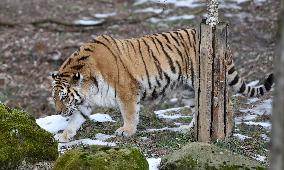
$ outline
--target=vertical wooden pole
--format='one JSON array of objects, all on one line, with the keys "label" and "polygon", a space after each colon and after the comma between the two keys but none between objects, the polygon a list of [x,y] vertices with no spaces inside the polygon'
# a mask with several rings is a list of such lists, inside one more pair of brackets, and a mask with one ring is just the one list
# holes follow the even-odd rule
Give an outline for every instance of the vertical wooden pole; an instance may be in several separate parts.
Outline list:
[{"label": "vertical wooden pole", "polygon": [[276,58],[275,56],[275,63],[274,61],[275,68],[276,84],[273,101],[274,100],[273,104],[272,125],[272,148],[271,152],[272,156],[271,163],[271,169],[274,170],[283,170],[284,168],[284,47],[284,0],[282,0],[280,19],[281,27],[280,25],[279,31],[281,35],[281,40],[279,41],[278,48],[278,54]]},{"label": "vertical wooden pole", "polygon": [[226,75],[226,67],[227,37],[227,24],[222,23],[213,28],[203,22],[202,22],[200,26],[200,42],[199,46],[200,52],[196,59],[198,67],[197,68],[197,73],[195,76],[196,88],[195,92],[196,98],[196,118],[195,116],[196,124],[195,128],[196,134],[196,139],[201,142],[209,142],[213,140],[219,139],[223,139],[231,135],[233,127],[233,118],[232,111],[230,106],[228,92],[226,82],[227,82]]},{"label": "vertical wooden pole", "polygon": [[197,110],[196,111],[196,137],[198,141],[206,142],[210,142],[210,134],[211,114],[211,107],[212,79],[212,71],[213,55],[212,57],[213,49],[212,43],[213,35],[212,28],[204,23],[201,23],[200,28],[200,42],[199,46],[200,52],[199,56],[197,56],[197,65],[199,66],[197,69],[197,76],[195,81],[197,84],[196,86],[198,90],[195,90],[195,96],[197,96],[196,103]]}]

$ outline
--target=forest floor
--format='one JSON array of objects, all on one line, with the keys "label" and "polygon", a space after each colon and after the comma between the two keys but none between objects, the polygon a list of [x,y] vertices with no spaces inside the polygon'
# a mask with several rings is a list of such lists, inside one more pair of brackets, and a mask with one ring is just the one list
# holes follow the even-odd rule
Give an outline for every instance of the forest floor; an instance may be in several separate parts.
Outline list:
[{"label": "forest floor", "polygon": [[[94,1],[90,0],[79,1],[73,0],[63,0],[59,1],[53,0],[34,0],[16,1],[0,0],[0,101],[12,107],[24,109],[37,118],[54,114],[54,107],[51,96],[51,82],[50,73],[58,68],[68,56],[78,48],[81,44],[90,40],[98,35],[107,34],[117,38],[137,37],[141,35],[190,27],[198,28],[200,22],[206,15],[206,1],[167,0],[163,1],[147,0],[119,0],[115,1],[105,0]],[[277,40],[277,17],[280,6],[278,0],[232,0],[228,1],[220,0],[220,20],[230,24],[229,42],[234,55],[234,60],[240,74],[249,82],[253,80],[262,80],[266,74],[272,72]],[[188,105],[189,99],[184,102],[180,102],[172,98],[178,98],[182,91],[178,95],[169,97],[157,105],[143,108],[142,110],[138,132],[134,137],[128,139],[117,137],[103,138],[107,142],[112,142],[118,145],[132,145],[139,146],[145,155],[149,158],[158,158],[179,148],[192,139],[192,134],[180,132],[179,126],[190,123],[192,119],[192,108],[183,106]],[[250,99],[237,95],[232,96],[234,108],[236,128],[234,136],[229,141],[215,143],[218,145],[249,156],[266,164],[269,158],[270,141],[272,92],[263,97]],[[88,138],[93,139],[99,138],[96,133],[111,135],[121,124],[121,118],[118,111],[102,109],[96,112],[109,114],[115,122],[106,122],[102,123],[90,121],[86,122],[76,137],[76,139]],[[182,107],[182,111],[178,110],[165,112],[166,114],[179,116],[168,118],[160,117],[155,110],[174,108]]]}]

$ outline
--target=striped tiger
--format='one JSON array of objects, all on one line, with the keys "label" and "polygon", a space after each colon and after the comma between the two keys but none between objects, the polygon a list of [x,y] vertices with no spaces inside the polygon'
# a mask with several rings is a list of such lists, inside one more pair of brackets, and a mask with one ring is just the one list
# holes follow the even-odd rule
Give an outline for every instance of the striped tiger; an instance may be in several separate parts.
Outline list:
[{"label": "striped tiger", "polygon": [[[108,107],[115,107],[120,109],[123,119],[123,126],[116,130],[116,134],[128,137],[133,135],[136,131],[139,118],[140,101],[159,98],[181,85],[186,84],[194,88],[194,76],[197,68],[195,58],[198,53],[198,40],[196,30],[192,29],[183,29],[175,31],[166,32],[143,36],[139,38],[123,39],[115,39],[110,36],[104,35],[96,37],[92,42],[85,43],[64,62],[60,67],[58,72],[52,75],[53,80],[52,91],[57,114],[61,114],[65,116],[70,116],[69,124],[63,132],[60,140],[67,141],[73,137],[84,121],[88,118],[91,113],[93,108],[97,106]],[[230,58],[227,63],[227,70],[228,84],[237,92],[250,97],[263,95],[270,90],[273,84],[273,74],[269,75],[264,84],[256,87],[249,86],[239,77],[234,65],[231,52],[228,51]]]}]

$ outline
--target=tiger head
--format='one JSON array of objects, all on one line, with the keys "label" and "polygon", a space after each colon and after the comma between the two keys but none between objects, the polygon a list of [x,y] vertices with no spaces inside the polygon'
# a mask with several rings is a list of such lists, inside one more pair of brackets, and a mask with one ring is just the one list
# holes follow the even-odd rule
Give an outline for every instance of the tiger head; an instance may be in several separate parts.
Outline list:
[{"label": "tiger head", "polygon": [[53,80],[52,85],[52,94],[54,101],[55,105],[56,113],[65,116],[71,116],[74,111],[78,110],[78,106],[82,104],[84,102],[84,98],[81,92],[81,86],[83,78],[83,77],[79,72],[75,72],[73,73],[66,74],[54,73],[52,75]]}]

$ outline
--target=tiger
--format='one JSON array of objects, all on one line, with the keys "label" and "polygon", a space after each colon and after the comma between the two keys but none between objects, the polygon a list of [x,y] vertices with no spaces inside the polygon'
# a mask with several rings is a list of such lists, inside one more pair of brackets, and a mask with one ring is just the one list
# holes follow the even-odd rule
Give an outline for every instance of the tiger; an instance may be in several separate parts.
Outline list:
[{"label": "tiger", "polygon": [[[52,74],[52,95],[54,100],[56,113],[65,116],[69,116],[69,124],[58,139],[62,141],[70,141],[76,134],[76,132],[80,127],[88,118],[96,106],[104,107],[117,108],[120,110],[123,120],[123,126],[116,130],[115,134],[119,136],[130,137],[136,133],[139,120],[139,114],[141,102],[145,100],[153,100],[164,96],[174,89],[185,84],[194,88],[194,77],[197,72],[196,57],[199,53],[198,40],[199,39],[195,29],[178,29],[180,30],[145,35],[137,38],[121,39],[116,39],[107,35],[102,35],[98,36],[91,41],[83,44],[82,46],[63,62],[58,71]],[[228,80],[227,84],[232,87],[235,91],[249,97],[262,96],[271,89],[274,83],[274,78],[273,73],[269,74],[262,85],[256,86],[250,86],[238,75],[234,64],[231,50],[228,50],[227,72],[226,72]]]}]

